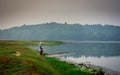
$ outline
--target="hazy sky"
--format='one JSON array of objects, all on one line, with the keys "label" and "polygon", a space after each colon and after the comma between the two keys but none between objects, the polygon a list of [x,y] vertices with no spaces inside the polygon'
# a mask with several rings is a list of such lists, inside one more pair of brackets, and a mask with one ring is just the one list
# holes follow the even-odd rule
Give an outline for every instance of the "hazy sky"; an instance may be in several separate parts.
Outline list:
[{"label": "hazy sky", "polygon": [[14,26],[19,26],[25,24],[35,24],[49,22],[60,22],[64,23],[65,22],[72,23],[89,24],[109,24],[120,25],[120,0],[0,0],[0,29],[8,28]]}]

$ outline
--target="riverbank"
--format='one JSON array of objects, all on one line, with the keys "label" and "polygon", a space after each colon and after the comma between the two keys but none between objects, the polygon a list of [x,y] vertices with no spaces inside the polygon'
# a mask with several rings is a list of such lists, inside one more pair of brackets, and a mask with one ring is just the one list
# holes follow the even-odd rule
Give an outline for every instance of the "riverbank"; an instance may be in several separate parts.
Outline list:
[{"label": "riverbank", "polygon": [[79,61],[78,60],[78,59],[73,60],[74,58],[69,59],[71,58],[66,59],[68,58],[66,57],[61,57],[61,56],[73,54],[74,53],[70,53],[66,52],[68,53],[64,52],[62,52],[58,53],[48,54],[45,56],[55,58],[61,60],[59,61],[64,61],[71,65],[75,65],[75,66],[79,67],[80,70],[85,70],[91,72],[98,71],[98,74],[101,75],[120,75],[120,72],[109,69],[105,67],[99,66],[95,66],[97,65],[92,64],[89,62],[76,62],[75,60]]},{"label": "riverbank", "polygon": [[120,72],[109,69],[105,67],[99,66],[92,64],[89,62],[82,63],[78,62],[73,62],[75,61],[68,60],[64,58],[59,58],[59,60],[64,61],[70,64],[73,64],[79,67],[81,68],[79,69],[86,69],[86,67],[89,71],[91,68],[92,72],[94,69],[97,69],[101,72],[99,73],[103,73],[100,75],[120,75]]},{"label": "riverbank", "polygon": [[[0,74],[3,75],[74,75],[72,74],[77,75],[90,75],[97,74],[99,70],[97,70],[93,72],[86,70],[82,70],[77,67],[77,66],[69,64],[63,61],[59,61],[58,59],[47,57],[39,55],[38,51],[32,49],[27,47],[29,45],[39,45],[39,41],[7,41],[3,40],[5,41],[0,41]],[[44,41],[44,45],[53,45],[60,44],[63,42],[53,41],[55,42],[51,41]]]}]

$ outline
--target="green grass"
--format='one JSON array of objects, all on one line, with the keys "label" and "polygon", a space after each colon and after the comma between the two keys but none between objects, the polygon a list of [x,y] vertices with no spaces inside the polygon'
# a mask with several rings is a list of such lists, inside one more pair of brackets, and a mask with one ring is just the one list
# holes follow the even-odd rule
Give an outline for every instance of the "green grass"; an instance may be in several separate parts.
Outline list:
[{"label": "green grass", "polygon": [[[52,58],[46,58],[46,61],[49,62],[51,66],[61,73],[61,75],[90,75],[90,73],[86,71],[82,71],[77,67],[73,65],[71,65],[65,62],[57,60],[58,59]],[[91,74],[92,74],[92,73],[91,72]]]},{"label": "green grass", "polygon": [[[0,41],[0,75],[91,75],[92,73],[78,69],[79,68],[73,65],[71,65],[65,62],[63,62],[53,58],[49,58],[44,56],[39,55],[38,51],[32,49],[27,47],[26,45],[38,45],[39,43],[39,41]],[[44,45],[57,45],[62,43],[63,42],[53,41],[44,41]],[[20,56],[16,56],[16,52],[19,52],[20,54]]]}]

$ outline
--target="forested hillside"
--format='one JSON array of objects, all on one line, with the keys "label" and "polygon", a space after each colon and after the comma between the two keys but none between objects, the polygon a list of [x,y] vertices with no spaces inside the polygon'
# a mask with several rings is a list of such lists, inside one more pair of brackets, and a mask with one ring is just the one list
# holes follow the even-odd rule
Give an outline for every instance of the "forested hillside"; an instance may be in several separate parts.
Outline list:
[{"label": "forested hillside", "polygon": [[89,25],[73,24],[68,24],[66,23],[64,24],[52,22],[50,23],[41,24],[31,25],[24,25],[20,27],[15,27],[8,29],[0,30],[0,40],[75,40],[82,41],[80,40],[85,41],[120,41],[120,26],[104,25],[104,26],[99,24],[93,25]]}]

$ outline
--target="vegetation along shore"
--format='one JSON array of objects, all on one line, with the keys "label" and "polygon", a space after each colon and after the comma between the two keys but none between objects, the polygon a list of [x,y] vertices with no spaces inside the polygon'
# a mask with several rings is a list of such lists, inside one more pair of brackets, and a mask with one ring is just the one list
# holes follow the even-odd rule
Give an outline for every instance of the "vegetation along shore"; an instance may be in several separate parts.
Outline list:
[{"label": "vegetation along shore", "polygon": [[[101,70],[99,68],[95,68],[91,67],[84,69],[84,67],[82,67],[82,69],[79,67],[75,65],[67,63],[68,62],[57,60],[59,59],[43,56],[44,55],[39,55],[38,51],[34,50],[35,49],[28,48],[28,46],[33,45],[38,45],[39,43],[39,41],[17,41],[11,40],[13,41],[9,40],[1,40],[0,43],[0,75],[99,75],[101,74]],[[44,41],[44,44],[42,45],[56,45],[61,44],[64,42],[54,41]],[[80,64],[78,65],[82,65],[84,64]]]}]

